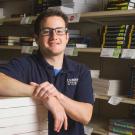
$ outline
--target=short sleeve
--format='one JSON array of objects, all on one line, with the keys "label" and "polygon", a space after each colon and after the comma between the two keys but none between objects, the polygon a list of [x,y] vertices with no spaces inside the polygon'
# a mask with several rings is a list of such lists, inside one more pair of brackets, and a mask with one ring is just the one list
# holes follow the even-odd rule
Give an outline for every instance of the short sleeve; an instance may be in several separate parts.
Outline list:
[{"label": "short sleeve", "polygon": [[80,76],[78,82],[77,89],[77,93],[76,91],[75,97],[77,101],[89,103],[94,104],[93,91],[92,85],[92,81],[90,72],[87,68],[83,68],[81,71]]},{"label": "short sleeve", "polygon": [[20,59],[15,58],[11,60],[8,64],[0,66],[0,72],[1,72],[13,78],[22,82],[26,82],[25,75],[27,74],[26,71],[27,73],[26,68],[27,64],[26,63],[23,59],[20,58]]}]

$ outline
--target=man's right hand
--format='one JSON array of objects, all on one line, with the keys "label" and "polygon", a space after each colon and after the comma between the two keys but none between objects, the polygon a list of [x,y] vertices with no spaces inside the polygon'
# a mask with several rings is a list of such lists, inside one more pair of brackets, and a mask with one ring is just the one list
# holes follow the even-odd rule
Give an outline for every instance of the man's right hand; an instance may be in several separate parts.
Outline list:
[{"label": "man's right hand", "polygon": [[[67,130],[68,126],[68,121],[67,116],[63,107],[56,98],[57,97],[50,96],[46,99],[42,98],[42,96],[38,97],[37,95],[36,99],[37,98],[42,101],[43,101],[44,104],[49,111],[53,114],[54,120],[54,131],[59,132],[62,127],[63,123],[64,125],[64,129]],[[36,87],[37,90],[39,85],[39,84],[32,82],[30,83],[31,85]]]}]

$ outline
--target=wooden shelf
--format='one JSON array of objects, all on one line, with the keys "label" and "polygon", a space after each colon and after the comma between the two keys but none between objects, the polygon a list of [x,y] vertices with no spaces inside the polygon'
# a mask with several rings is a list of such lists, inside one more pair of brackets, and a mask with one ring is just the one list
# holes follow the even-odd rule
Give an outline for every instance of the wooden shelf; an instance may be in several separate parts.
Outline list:
[{"label": "wooden shelf", "polygon": [[[122,99],[121,103],[131,104],[135,105],[135,99],[133,99],[125,97],[121,97],[119,98],[123,98]],[[97,95],[96,93],[95,98],[99,99],[108,100],[110,99],[110,96],[104,95]]]},{"label": "wooden shelf", "polygon": [[96,53],[100,53],[101,52],[101,48],[77,48],[75,49],[79,52],[87,52]]},{"label": "wooden shelf", "polygon": [[10,46],[4,45],[0,45],[0,49],[10,49],[19,50],[23,47],[19,46]]},{"label": "wooden shelf", "polygon": [[108,130],[107,132],[108,127],[107,129],[108,124],[107,123],[107,119],[95,118],[91,120],[91,122],[86,126],[92,128],[93,128],[93,132],[91,133],[93,133],[101,135],[108,135]]},{"label": "wooden shelf", "polygon": [[[80,22],[90,22],[99,24],[103,25],[112,23],[110,24],[114,25],[119,24],[134,24],[135,20],[135,9],[131,9],[133,10],[125,10],[109,11],[100,11],[92,12],[82,13],[80,16]],[[0,22],[8,23],[12,23],[19,22],[20,24],[21,18],[3,18],[5,19],[0,19]],[[36,16],[30,16],[30,18],[34,21],[36,18]]]},{"label": "wooden shelf", "polygon": [[[0,45],[0,49],[8,49],[19,50],[23,49],[21,48],[25,46],[10,46],[4,45]],[[32,46],[31,47],[36,50],[37,48],[38,50],[38,47]],[[26,47],[27,47],[27,46],[26,45]]]},{"label": "wooden shelf", "polygon": [[[76,51],[79,52],[87,52],[100,53],[101,49],[102,48],[76,48]],[[0,49],[15,49],[19,50],[22,49],[23,46],[12,46],[4,45],[0,45]],[[35,46],[31,46],[32,48],[37,49],[39,48]]]},{"label": "wooden shelf", "polygon": [[[0,24],[21,24],[22,17],[19,17],[15,18],[4,18],[0,19]],[[28,16],[30,19],[31,20],[30,23],[30,25],[32,21],[33,22],[36,18],[36,16]]]},{"label": "wooden shelf", "polygon": [[4,2],[15,1],[27,1],[25,0],[0,0],[0,2]]},{"label": "wooden shelf", "polygon": [[135,9],[131,10],[125,10],[109,11],[104,11],[90,12],[81,14],[81,22],[91,22],[99,24],[110,24],[110,23],[114,25],[119,24],[134,24],[135,20]]}]

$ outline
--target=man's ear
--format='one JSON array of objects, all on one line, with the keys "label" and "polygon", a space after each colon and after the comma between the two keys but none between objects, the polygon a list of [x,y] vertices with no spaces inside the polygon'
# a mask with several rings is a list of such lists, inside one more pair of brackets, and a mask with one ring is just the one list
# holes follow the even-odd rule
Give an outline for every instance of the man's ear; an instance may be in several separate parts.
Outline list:
[{"label": "man's ear", "polygon": [[68,32],[66,37],[67,39],[67,44],[69,40],[69,34]]},{"label": "man's ear", "polygon": [[34,37],[37,45],[39,45],[38,35],[34,34]]}]

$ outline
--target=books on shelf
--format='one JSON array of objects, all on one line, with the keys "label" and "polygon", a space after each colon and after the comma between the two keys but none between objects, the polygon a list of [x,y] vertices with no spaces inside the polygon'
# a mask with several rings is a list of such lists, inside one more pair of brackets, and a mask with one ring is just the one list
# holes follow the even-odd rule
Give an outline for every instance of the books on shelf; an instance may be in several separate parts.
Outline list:
[{"label": "books on shelf", "polygon": [[18,45],[21,46],[19,45],[24,46],[33,46],[34,41],[33,37],[27,37],[13,36],[0,36],[0,45],[6,45],[11,46]]},{"label": "books on shelf", "polygon": [[[105,27],[102,34],[102,42],[101,40],[102,47],[109,48],[134,48],[134,44],[132,40],[131,33],[132,30],[128,30],[131,28],[129,25],[113,26],[115,25],[111,26],[107,25],[109,26],[105,26]],[[123,10],[134,9],[135,7],[135,1],[133,0],[108,0],[108,2],[105,10]]]},{"label": "books on shelf", "polygon": [[113,133],[127,135],[134,135],[135,133],[135,120],[133,119],[111,119],[109,122],[109,131]]},{"label": "books on shelf", "polygon": [[16,36],[0,36],[0,45],[10,45],[11,46],[19,44],[20,41],[20,37]]},{"label": "books on shelf", "polygon": [[135,120],[133,119],[111,119],[109,122],[109,124],[113,126],[117,126],[122,128],[131,129],[135,130]]},{"label": "books on shelf", "polygon": [[112,96],[116,96],[121,94],[121,81],[119,80],[110,80],[98,78],[92,78],[92,82],[93,90],[95,94],[104,95]]},{"label": "books on shelf", "polygon": [[90,70],[91,76],[93,78],[99,78],[100,72],[100,70]]},{"label": "books on shelf", "polygon": [[50,8],[59,9],[68,14],[78,13],[82,13],[91,11],[95,11],[98,10],[98,1],[96,0],[82,0],[84,1],[80,0],[68,0],[70,1],[65,0],[61,0],[61,4],[60,5],[50,6],[52,5],[47,6]]},{"label": "books on shelf", "polygon": [[0,19],[3,18],[4,18],[3,10],[5,9],[1,8],[0,9]]},{"label": "books on shelf", "polygon": [[87,48],[90,44],[91,42],[91,38],[90,37],[82,36],[81,37],[80,30],[76,29],[69,29],[68,33],[69,31],[69,38],[70,36],[69,41],[67,47],[83,48]]},{"label": "books on shelf", "polygon": [[74,12],[73,8],[64,6],[57,6],[53,7],[49,7],[49,9],[56,9],[60,10],[66,14],[73,14]]},{"label": "books on shelf", "polygon": [[114,1],[112,0],[108,0],[108,4],[107,5],[106,10],[125,10],[134,9],[135,7],[135,1],[133,0],[118,0]]},{"label": "books on shelf", "polygon": [[128,96],[131,98],[135,98],[135,66],[134,66],[130,68],[130,88],[128,90]]},{"label": "books on shelf", "polygon": [[113,26],[107,25],[103,28],[102,37],[102,47],[107,48],[116,48],[118,47],[123,48],[127,48],[127,41],[128,43],[127,39],[128,41],[127,36],[127,32],[129,25],[115,25]]},{"label": "books on shelf", "polygon": [[120,135],[112,132],[108,132],[108,135]]}]

